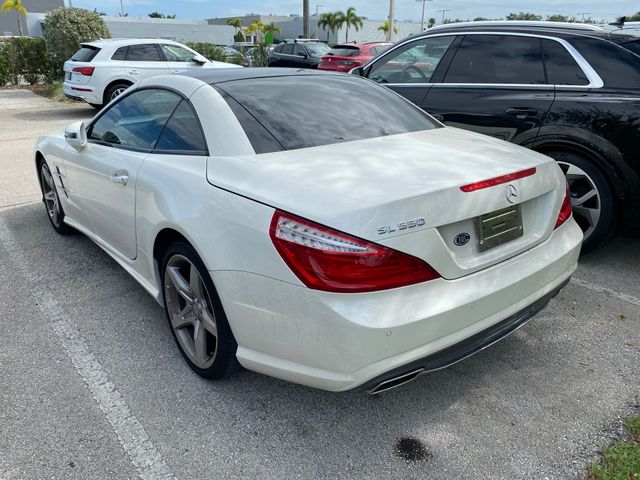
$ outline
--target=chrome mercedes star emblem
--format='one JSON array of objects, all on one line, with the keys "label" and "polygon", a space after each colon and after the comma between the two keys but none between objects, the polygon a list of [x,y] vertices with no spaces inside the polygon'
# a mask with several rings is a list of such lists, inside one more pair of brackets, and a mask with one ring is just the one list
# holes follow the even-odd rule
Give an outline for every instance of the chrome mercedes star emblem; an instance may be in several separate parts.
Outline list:
[{"label": "chrome mercedes star emblem", "polygon": [[514,185],[510,184],[506,186],[506,193],[505,191],[506,199],[512,204],[517,202],[518,198],[518,194],[517,190]]}]

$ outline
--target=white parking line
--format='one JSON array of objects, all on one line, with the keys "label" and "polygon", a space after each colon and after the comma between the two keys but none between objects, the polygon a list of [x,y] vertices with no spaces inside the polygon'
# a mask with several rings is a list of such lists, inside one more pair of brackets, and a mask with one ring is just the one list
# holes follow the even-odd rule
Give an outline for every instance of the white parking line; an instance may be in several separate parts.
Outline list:
[{"label": "white parking line", "polygon": [[612,289],[598,285],[573,277],[570,282],[577,285],[599,293],[603,293],[615,298],[634,305],[640,306],[640,298],[635,297],[624,293],[618,292]]},{"label": "white parking line", "polygon": [[58,303],[51,292],[41,286],[42,282],[38,275],[31,271],[26,257],[20,249],[19,245],[4,219],[0,216],[0,241],[20,272],[31,286],[33,296],[36,300],[43,317],[47,320],[73,364],[76,370],[86,384],[117,436],[123,447],[142,479],[175,479],[173,475],[141,424],[131,412],[127,404],[100,364],[89,349],[85,341]]}]

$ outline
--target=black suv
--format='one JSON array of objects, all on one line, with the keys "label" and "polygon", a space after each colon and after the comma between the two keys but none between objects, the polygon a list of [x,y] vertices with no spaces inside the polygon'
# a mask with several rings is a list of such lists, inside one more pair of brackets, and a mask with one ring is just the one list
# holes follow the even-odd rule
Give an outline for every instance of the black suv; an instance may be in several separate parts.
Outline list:
[{"label": "black suv", "polygon": [[565,172],[570,186],[574,215],[585,234],[583,250],[593,249],[611,236],[623,212],[636,214],[640,198],[640,55],[640,38],[637,31],[580,25],[575,26],[541,23],[533,25],[514,22],[488,22],[438,27],[403,40],[361,68],[351,71],[393,89],[447,125],[472,130],[525,146],[553,157]]},{"label": "black suv", "polygon": [[269,51],[268,66],[273,67],[281,67],[308,68],[317,69],[322,57],[328,53],[331,49],[327,44],[319,42],[308,42],[304,43],[286,43],[278,45]]}]

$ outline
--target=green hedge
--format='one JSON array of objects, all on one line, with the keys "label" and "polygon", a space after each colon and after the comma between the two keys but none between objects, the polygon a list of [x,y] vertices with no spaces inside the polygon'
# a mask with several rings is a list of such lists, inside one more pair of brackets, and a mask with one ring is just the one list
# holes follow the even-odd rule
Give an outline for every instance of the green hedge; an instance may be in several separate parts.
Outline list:
[{"label": "green hedge", "polygon": [[37,37],[13,37],[4,41],[4,45],[0,49],[0,86],[4,86],[8,84],[15,85],[24,82],[32,85],[45,81],[49,81],[54,76],[51,67],[51,63],[47,52],[45,39]]}]

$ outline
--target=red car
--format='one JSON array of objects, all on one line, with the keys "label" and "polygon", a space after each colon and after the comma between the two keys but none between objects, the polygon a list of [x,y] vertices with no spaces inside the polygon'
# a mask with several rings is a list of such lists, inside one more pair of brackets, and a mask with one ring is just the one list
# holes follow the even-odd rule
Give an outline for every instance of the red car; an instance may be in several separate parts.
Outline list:
[{"label": "red car", "polygon": [[348,72],[353,68],[361,66],[374,57],[386,50],[392,44],[379,42],[370,42],[359,44],[354,43],[350,44],[343,44],[337,45],[330,50],[327,55],[321,57],[321,62],[317,68],[321,70],[329,70],[343,72]]}]

